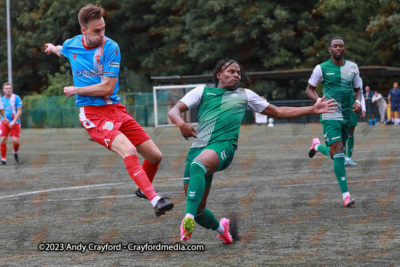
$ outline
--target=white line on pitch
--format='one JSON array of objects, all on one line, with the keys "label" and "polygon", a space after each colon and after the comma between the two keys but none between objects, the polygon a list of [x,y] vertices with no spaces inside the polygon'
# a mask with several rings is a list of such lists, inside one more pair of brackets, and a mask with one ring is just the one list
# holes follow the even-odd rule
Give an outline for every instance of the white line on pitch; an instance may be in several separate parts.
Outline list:
[{"label": "white line on pitch", "polygon": [[104,186],[125,184],[127,183],[109,183],[107,184],[89,185],[84,186],[68,187],[62,188],[48,189],[35,191],[22,193],[5,196],[0,196],[0,199],[15,197],[20,196],[35,194],[39,193],[57,191],[70,190],[87,188],[94,187],[100,187]]},{"label": "white line on pitch", "polygon": [[[35,191],[17,194],[6,196],[0,197],[0,199],[9,198],[17,196],[29,195],[34,194],[46,192],[68,190],[89,188],[92,187],[111,186],[125,184],[127,183],[107,183],[109,184],[92,185],[72,187],[54,189],[42,190]],[[64,201],[83,200],[87,200],[109,198],[122,198],[136,196],[134,195],[120,195],[116,196],[102,196],[82,198],[58,199],[49,199],[46,201],[53,202]],[[266,185],[261,187],[282,188],[289,187],[312,186],[316,186],[332,184],[337,184],[337,182],[327,182],[323,183],[309,183],[297,184],[281,186],[274,186]],[[260,188],[259,186],[255,186],[251,187],[239,187],[217,188],[212,189],[216,192],[216,190],[223,191],[235,189],[235,190],[239,189]],[[377,180],[371,180],[367,182],[395,181],[394,179],[381,179]],[[175,194],[183,192],[181,191],[170,191],[162,193],[166,194]],[[29,203],[38,202],[40,201],[17,201],[20,203]],[[15,200],[10,202],[0,202],[0,205],[5,204],[15,203]],[[348,183],[356,183],[360,181],[348,181]],[[179,178],[174,180],[180,180],[184,178]]]}]

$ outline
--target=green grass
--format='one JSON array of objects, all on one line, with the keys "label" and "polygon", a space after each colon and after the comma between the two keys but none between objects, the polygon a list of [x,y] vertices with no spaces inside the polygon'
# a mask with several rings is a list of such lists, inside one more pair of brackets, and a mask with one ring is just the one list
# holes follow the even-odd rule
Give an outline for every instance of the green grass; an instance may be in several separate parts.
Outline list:
[{"label": "green grass", "polygon": [[98,144],[89,141],[83,129],[24,129],[21,134],[20,163],[15,166],[9,141],[7,165],[0,167],[0,265],[47,266],[63,265],[108,266],[207,266],[323,265],[356,266],[360,265],[381,266],[396,266],[400,257],[399,216],[399,147],[400,127],[358,125],[355,134],[355,149],[352,159],[360,165],[347,168],[350,191],[357,204],[351,209],[344,208],[340,190],[333,172],[333,162],[320,154],[310,161],[307,154],[312,138],[318,136],[322,139],[321,125],[278,124],[274,129],[263,126],[242,126],[239,147],[230,168],[215,175],[207,207],[219,218],[236,218],[240,240],[228,246],[216,237],[217,233],[204,229],[197,225],[188,244],[205,244],[205,252],[132,252],[125,250],[121,252],[39,252],[37,244],[54,242],[129,244],[127,243],[174,244],[179,241],[180,224],[185,212],[185,197],[183,193],[182,178],[186,154],[192,143],[181,138],[177,128],[145,128],[163,153],[163,159],[154,183],[155,190],[172,199],[176,207],[164,217],[157,218],[150,203],[133,195],[136,186],[127,173],[122,159]]}]

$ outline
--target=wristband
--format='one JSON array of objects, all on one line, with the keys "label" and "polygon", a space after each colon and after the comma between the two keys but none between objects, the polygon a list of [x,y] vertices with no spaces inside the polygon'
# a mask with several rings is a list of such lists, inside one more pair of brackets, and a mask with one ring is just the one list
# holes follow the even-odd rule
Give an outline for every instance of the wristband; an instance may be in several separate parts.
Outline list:
[{"label": "wristband", "polygon": [[361,107],[361,104],[359,100],[354,101],[359,104]]}]

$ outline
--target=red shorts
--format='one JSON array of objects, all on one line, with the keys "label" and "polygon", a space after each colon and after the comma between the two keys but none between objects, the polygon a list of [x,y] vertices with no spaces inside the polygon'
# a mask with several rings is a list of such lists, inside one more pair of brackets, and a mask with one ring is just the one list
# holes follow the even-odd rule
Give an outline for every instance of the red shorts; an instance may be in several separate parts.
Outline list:
[{"label": "red shorts", "polygon": [[0,136],[2,136],[6,137],[10,135],[12,137],[18,137],[19,139],[21,130],[20,123],[17,123],[10,129],[8,125],[4,123],[3,119],[0,123]]},{"label": "red shorts", "polygon": [[93,140],[111,150],[111,145],[115,137],[121,133],[125,135],[131,142],[135,146],[136,146],[150,139],[149,135],[146,133],[136,120],[131,117],[129,113],[126,112],[125,106],[120,103],[114,105],[94,106],[88,106],[80,108],[79,120],[85,128]]}]

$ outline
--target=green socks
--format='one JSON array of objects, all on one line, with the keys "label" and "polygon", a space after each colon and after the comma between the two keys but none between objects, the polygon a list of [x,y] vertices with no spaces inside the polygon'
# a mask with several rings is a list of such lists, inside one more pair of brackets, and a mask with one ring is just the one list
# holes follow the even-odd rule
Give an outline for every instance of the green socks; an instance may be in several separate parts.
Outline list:
[{"label": "green socks", "polygon": [[215,217],[211,211],[206,208],[204,210],[198,211],[195,217],[195,222],[207,229],[209,229],[216,230],[219,226],[220,223],[219,222]]},{"label": "green socks", "polygon": [[354,144],[354,136],[349,136],[347,141],[348,141],[347,149],[346,153],[347,151],[347,158],[351,158],[353,150]]},{"label": "green socks", "polygon": [[342,193],[348,192],[348,188],[346,175],[345,164],[345,156],[343,152],[339,152],[341,153],[334,154],[333,158],[334,162],[334,171],[340,187]]},{"label": "green socks", "polygon": [[196,214],[199,206],[203,197],[205,189],[205,179],[206,169],[203,163],[197,160],[194,160],[191,165],[190,170],[190,180],[187,192],[186,214],[188,213],[194,215]]},{"label": "green socks", "polygon": [[318,151],[327,156],[330,158],[329,149],[331,149],[327,146],[319,144],[317,147],[317,151]]}]

